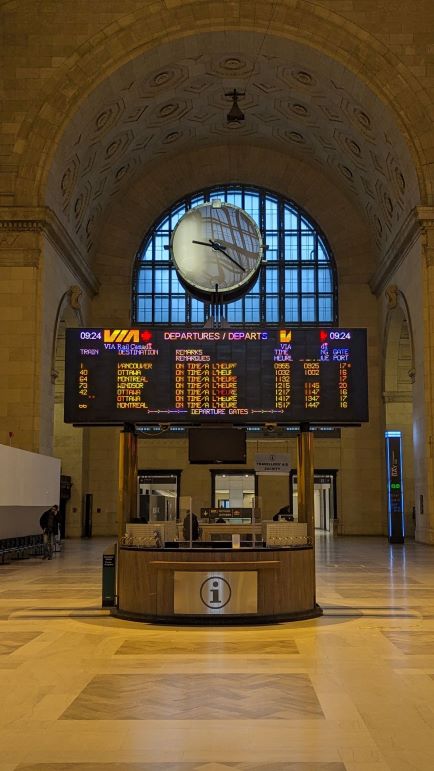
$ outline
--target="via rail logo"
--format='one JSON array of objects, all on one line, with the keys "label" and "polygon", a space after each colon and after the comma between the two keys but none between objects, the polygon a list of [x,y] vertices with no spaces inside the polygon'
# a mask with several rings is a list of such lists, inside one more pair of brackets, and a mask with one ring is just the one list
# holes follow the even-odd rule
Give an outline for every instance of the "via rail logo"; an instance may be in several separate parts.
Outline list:
[{"label": "via rail logo", "polygon": [[200,597],[203,604],[211,610],[219,610],[225,607],[230,602],[232,591],[229,582],[224,578],[220,576],[213,576],[204,580],[200,588]]}]

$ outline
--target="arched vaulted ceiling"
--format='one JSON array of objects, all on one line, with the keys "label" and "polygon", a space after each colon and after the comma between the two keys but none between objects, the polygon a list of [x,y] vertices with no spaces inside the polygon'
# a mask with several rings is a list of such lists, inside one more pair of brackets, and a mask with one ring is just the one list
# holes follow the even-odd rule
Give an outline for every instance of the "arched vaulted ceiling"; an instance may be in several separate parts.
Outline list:
[{"label": "arched vaulted ceiling", "polygon": [[[159,159],[173,160],[194,148],[217,146],[256,147],[266,146],[303,160],[327,174],[353,201],[364,214],[379,254],[384,251],[412,208],[419,203],[418,182],[409,150],[392,113],[366,85],[340,63],[305,45],[251,32],[203,33],[178,40],[133,59],[99,84],[77,111],[61,138],[48,179],[46,202],[58,215],[71,233],[89,253],[93,253],[108,205]],[[239,103],[247,117],[243,124],[232,126],[226,123],[226,114],[232,102],[224,94],[235,87],[247,95]],[[287,194],[291,198],[291,182],[288,178]]]}]

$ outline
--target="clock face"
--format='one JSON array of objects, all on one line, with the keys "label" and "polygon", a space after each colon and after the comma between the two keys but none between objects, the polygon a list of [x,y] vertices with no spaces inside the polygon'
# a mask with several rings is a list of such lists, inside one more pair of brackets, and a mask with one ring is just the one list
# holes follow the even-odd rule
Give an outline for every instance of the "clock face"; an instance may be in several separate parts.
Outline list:
[{"label": "clock face", "polygon": [[217,292],[223,300],[233,299],[247,291],[255,280],[261,264],[263,249],[260,231],[253,219],[242,209],[234,205],[213,201],[189,210],[178,222],[173,233],[170,246],[172,259],[180,280],[192,294],[204,299],[208,299]]}]

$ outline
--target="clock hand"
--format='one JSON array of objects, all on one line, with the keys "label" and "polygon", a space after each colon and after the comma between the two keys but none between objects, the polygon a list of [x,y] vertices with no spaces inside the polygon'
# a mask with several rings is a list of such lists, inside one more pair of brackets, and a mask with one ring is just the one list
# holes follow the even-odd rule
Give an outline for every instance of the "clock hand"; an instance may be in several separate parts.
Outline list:
[{"label": "clock hand", "polygon": [[225,255],[229,260],[244,272],[245,272],[245,268],[238,262],[228,254],[222,246],[216,242],[209,239],[208,243],[196,240],[192,240],[192,244],[193,243],[201,245],[210,246],[213,250],[218,251]]},{"label": "clock hand", "polygon": [[224,255],[234,264],[244,272],[245,272],[245,268],[238,262],[228,254],[226,250],[217,242],[213,242],[210,238],[210,245],[211,245],[213,249],[218,251]]}]

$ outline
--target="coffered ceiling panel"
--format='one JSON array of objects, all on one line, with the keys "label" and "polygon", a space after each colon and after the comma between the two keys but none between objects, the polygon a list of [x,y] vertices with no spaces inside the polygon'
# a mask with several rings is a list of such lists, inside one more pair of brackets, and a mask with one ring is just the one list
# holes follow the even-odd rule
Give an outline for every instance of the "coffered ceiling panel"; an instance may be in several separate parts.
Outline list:
[{"label": "coffered ceiling panel", "polygon": [[[281,39],[243,33],[215,33],[182,39],[131,61],[98,86],[72,118],[60,141],[49,177],[47,202],[59,215],[70,231],[89,253],[94,250],[107,205],[139,175],[146,174],[146,165],[161,158],[176,157],[191,148],[215,145],[266,145],[319,166],[353,197],[366,216],[379,252],[385,249],[410,209],[418,203],[417,180],[408,148],[393,114],[365,84],[341,65],[315,50]],[[235,87],[246,94],[239,102],[246,118],[242,124],[228,124],[225,118],[232,101],[224,94]],[[288,178],[288,196],[291,197],[291,182]]]}]

